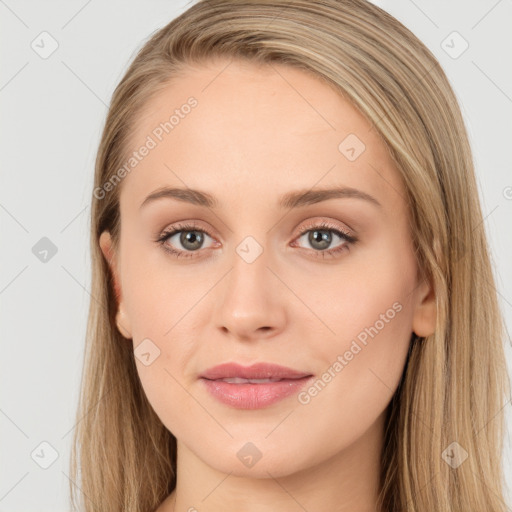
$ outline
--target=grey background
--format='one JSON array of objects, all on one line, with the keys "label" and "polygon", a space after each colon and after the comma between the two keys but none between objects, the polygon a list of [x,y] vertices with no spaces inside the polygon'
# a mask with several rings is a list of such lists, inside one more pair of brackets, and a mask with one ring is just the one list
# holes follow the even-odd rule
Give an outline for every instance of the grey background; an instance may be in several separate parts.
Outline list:
[{"label": "grey background", "polygon": [[[1,72],[0,76],[1,134],[1,158],[0,217],[3,249],[0,253],[1,348],[0,431],[2,450],[0,473],[0,511],[68,511],[68,462],[80,376],[87,312],[90,296],[89,221],[94,159],[111,94],[131,60],[150,35],[188,7],[185,1],[46,1],[0,0]],[[436,55],[454,87],[467,124],[475,158],[486,229],[491,246],[500,301],[510,333],[512,324],[512,229],[512,181],[510,148],[512,141],[512,0],[444,1],[381,0],[376,2],[410,28]],[[508,487],[512,487],[512,464],[510,448],[511,403],[507,405],[508,431],[504,461]],[[41,52],[50,50],[53,38],[59,46],[48,58],[42,58]],[[49,250],[44,263],[37,255],[41,249]],[[506,346],[509,369],[512,359],[509,342]],[[470,46],[459,56],[465,41]]]}]

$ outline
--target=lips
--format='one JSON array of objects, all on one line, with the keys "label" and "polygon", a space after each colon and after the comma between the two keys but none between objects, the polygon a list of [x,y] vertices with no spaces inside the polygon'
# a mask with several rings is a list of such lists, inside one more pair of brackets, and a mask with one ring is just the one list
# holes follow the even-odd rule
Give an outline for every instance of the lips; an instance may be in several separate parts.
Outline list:
[{"label": "lips", "polygon": [[260,363],[247,367],[242,366],[235,363],[226,363],[209,369],[202,374],[199,379],[205,386],[210,395],[225,405],[239,409],[257,409],[267,407],[299,392],[310,380],[314,376],[310,374],[282,366],[268,363]]},{"label": "lips", "polygon": [[210,380],[220,380],[237,378],[245,379],[239,383],[250,381],[256,381],[264,379],[272,381],[301,379],[312,375],[309,373],[303,372],[282,366],[270,363],[258,363],[248,367],[245,367],[235,363],[225,363],[220,365],[210,368],[201,374],[201,377]]}]

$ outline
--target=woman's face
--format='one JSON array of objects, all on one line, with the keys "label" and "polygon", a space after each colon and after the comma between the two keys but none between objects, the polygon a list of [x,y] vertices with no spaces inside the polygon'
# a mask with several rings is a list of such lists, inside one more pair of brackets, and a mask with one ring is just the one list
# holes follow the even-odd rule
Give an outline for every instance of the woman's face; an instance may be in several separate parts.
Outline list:
[{"label": "woman's face", "polygon": [[[305,72],[281,65],[261,67],[252,64],[220,60],[203,67],[191,68],[149,102],[133,134],[130,157],[120,196],[121,226],[119,251],[114,254],[106,231],[99,242],[106,257],[110,258],[120,296],[118,323],[126,338],[133,338],[136,366],[146,395],[158,416],[185,449],[207,465],[222,472],[259,477],[287,475],[358,448],[378,451],[385,410],[401,378],[412,332],[425,337],[435,328],[435,302],[427,282],[419,280],[410,233],[406,193],[386,146],[365,118],[329,86]],[[202,377],[209,368],[229,362],[247,367],[257,363],[279,364],[306,376],[299,381],[272,370],[252,377],[286,378],[279,383],[217,380],[242,372],[210,374],[211,381]],[[152,199],[147,198],[166,187],[175,191]],[[181,231],[158,242],[174,228]]]}]

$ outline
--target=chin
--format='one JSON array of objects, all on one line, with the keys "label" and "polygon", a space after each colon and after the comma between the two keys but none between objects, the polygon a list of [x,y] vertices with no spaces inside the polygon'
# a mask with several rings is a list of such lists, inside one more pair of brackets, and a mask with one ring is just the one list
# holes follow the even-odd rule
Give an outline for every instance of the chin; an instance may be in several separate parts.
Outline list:
[{"label": "chin", "polygon": [[253,443],[249,442],[235,442],[236,447],[230,447],[218,453],[211,453],[203,461],[218,471],[235,477],[254,478],[284,477],[312,466],[316,463],[314,455],[309,458],[303,451],[301,459],[297,458],[298,449],[290,446],[284,448],[282,444],[278,447],[273,446],[269,443],[260,442]]}]

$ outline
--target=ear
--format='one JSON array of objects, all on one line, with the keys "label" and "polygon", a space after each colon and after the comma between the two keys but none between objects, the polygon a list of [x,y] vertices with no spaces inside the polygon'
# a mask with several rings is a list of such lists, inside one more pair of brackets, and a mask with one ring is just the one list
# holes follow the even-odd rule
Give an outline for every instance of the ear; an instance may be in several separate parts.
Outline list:
[{"label": "ear", "polygon": [[436,299],[434,287],[427,279],[423,279],[415,291],[415,308],[413,316],[413,323],[412,327],[415,334],[419,337],[425,337],[434,333],[436,325],[437,310],[436,309]]},{"label": "ear", "polygon": [[116,324],[120,332],[125,338],[130,339],[132,338],[131,331],[131,322],[125,310],[122,295],[117,265],[117,256],[113,248],[111,234],[107,231],[103,231],[100,236],[99,243],[101,250],[108,264],[113,277],[117,309],[116,316]]}]

